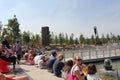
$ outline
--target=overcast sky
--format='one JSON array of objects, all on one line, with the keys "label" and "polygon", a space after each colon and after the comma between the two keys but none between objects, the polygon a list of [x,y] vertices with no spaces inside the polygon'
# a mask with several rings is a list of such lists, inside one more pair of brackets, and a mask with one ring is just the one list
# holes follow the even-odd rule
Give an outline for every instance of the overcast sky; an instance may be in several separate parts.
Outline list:
[{"label": "overcast sky", "polygon": [[16,15],[20,24],[20,28],[22,31],[29,31],[35,34],[40,34],[41,30],[41,27],[45,26],[49,26],[50,28],[50,32],[55,32],[53,33],[57,34],[61,32],[71,34],[72,32],[76,36],[80,35],[81,33],[86,36],[84,37],[90,37],[93,33],[94,35],[93,27],[96,26],[97,26],[98,32],[99,35],[106,34],[104,35],[112,33],[116,35],[119,35],[120,33],[120,0],[0,0],[0,20],[2,23],[4,25],[8,23],[8,19],[13,18],[13,15]]}]

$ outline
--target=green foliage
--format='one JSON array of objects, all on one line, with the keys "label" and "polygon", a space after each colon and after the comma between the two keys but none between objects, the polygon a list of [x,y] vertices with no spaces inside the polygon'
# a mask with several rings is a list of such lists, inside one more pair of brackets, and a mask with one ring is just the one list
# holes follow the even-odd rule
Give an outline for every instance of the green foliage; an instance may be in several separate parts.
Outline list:
[{"label": "green foliage", "polygon": [[103,34],[101,40],[104,45],[107,41],[105,37],[104,36]]},{"label": "green foliage", "polygon": [[[91,38],[85,38],[83,34],[81,33],[79,36],[79,38],[75,37],[74,39],[74,35],[72,32],[70,36],[68,36],[67,32],[64,36],[64,33],[60,33],[57,35],[55,35],[52,31],[50,34],[50,43],[53,44],[57,44],[55,45],[60,44],[61,46],[66,45],[80,44],[78,43],[83,44],[91,44],[89,45],[95,44],[97,40],[102,41],[103,44],[109,43],[109,42],[113,43],[111,42],[115,42],[119,43],[120,39],[120,35],[118,35],[116,36],[111,33],[109,37],[109,35],[108,33],[105,37],[104,33],[100,39],[98,35],[96,37],[93,35],[91,35]],[[17,18],[16,17],[15,15],[12,19],[8,19],[8,24],[6,25],[7,27],[2,29],[2,24],[0,21],[0,39],[2,40],[4,35],[7,34],[9,35],[11,42],[13,42],[17,39],[21,39],[22,42],[27,44],[36,45],[38,44],[39,46],[41,43],[41,36],[38,35],[40,34],[35,34],[35,35],[28,31],[29,32],[25,32],[25,31],[22,33],[20,33],[21,30],[19,28],[20,25]]]},{"label": "green foliage", "polygon": [[59,42],[57,35],[55,37],[55,41],[54,39],[56,46]]},{"label": "green foliage", "polygon": [[70,44],[74,44],[74,38],[73,40],[74,36],[73,32],[70,36],[69,44],[70,42]]},{"label": "green foliage", "polygon": [[79,44],[79,41],[77,37],[75,40],[75,44]]},{"label": "green foliage", "polygon": [[59,35],[59,41],[60,45],[63,45],[64,43],[64,35],[65,34],[61,33]]},{"label": "green foliage", "polygon": [[14,18],[8,20],[7,28],[9,33],[8,33],[10,36],[12,41],[16,41],[15,40],[20,38],[20,32],[19,25],[20,25],[15,15]]},{"label": "green foliage", "polygon": [[27,32],[24,31],[22,36],[23,40],[26,44],[30,42],[30,34],[31,33]]},{"label": "green foliage", "polygon": [[90,44],[90,39],[88,38],[86,38],[85,41],[86,44]]},{"label": "green foliage", "polygon": [[54,37],[54,33],[52,33],[54,32],[50,33],[50,43],[52,44],[56,43],[53,41],[55,40]]},{"label": "green foliage", "polygon": [[95,44],[95,39],[93,34],[91,37],[90,44]]},{"label": "green foliage", "polygon": [[85,43],[85,39],[82,33],[79,38],[80,43],[83,44]]},{"label": "green foliage", "polygon": [[65,40],[65,44],[68,45],[69,43],[68,35],[66,34]]},{"label": "green foliage", "polygon": [[1,37],[3,39],[5,34],[9,34],[7,28],[3,28],[2,34]]},{"label": "green foliage", "polygon": [[3,27],[2,22],[0,22],[0,34],[1,36],[2,27],[2,25]]}]

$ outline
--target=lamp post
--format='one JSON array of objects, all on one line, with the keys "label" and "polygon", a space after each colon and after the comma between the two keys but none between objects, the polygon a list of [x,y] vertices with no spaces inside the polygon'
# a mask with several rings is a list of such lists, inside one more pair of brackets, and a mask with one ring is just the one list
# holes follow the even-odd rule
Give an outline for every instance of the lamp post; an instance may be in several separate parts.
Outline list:
[{"label": "lamp post", "polygon": [[95,36],[95,46],[97,44],[98,36],[97,28],[98,27],[94,26],[94,30]]},{"label": "lamp post", "polygon": [[102,43],[99,38],[97,28],[95,25],[94,27],[95,39],[95,45],[102,45]]}]

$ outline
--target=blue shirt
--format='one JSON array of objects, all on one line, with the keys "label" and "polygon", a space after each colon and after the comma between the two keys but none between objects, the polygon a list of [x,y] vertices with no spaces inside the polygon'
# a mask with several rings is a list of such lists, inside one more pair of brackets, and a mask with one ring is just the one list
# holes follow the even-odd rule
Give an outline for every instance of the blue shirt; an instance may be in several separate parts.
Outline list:
[{"label": "blue shirt", "polygon": [[64,65],[64,63],[58,60],[57,59],[53,65],[53,73],[57,76],[61,76],[61,71]]},{"label": "blue shirt", "polygon": [[56,57],[51,56],[48,61],[47,65],[47,69],[48,69],[52,70],[54,62],[55,62],[56,58]]}]

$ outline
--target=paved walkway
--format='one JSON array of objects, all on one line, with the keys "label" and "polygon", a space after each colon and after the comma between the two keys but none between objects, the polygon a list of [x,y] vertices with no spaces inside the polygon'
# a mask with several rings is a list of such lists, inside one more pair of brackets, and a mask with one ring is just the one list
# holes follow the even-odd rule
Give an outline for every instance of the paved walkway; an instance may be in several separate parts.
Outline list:
[{"label": "paved walkway", "polygon": [[65,80],[61,78],[59,78],[55,76],[51,73],[49,72],[45,69],[40,69],[36,67],[34,66],[36,65],[31,65],[21,64],[20,66],[24,71],[24,72],[30,76],[31,78],[31,80]]}]

